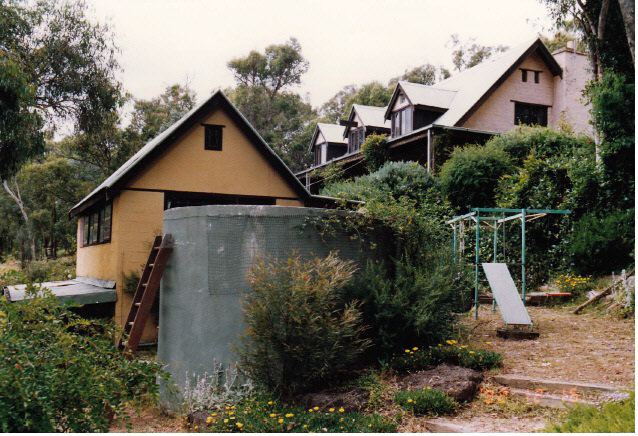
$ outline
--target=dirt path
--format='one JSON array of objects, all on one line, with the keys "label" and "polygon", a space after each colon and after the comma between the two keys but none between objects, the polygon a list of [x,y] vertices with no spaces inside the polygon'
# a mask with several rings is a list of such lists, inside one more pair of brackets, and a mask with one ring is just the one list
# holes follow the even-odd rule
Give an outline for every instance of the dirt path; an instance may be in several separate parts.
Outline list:
[{"label": "dirt path", "polygon": [[[479,319],[475,320],[473,316],[466,317],[462,322],[469,332],[465,340],[470,345],[483,348],[488,347],[504,354],[504,366],[499,372],[549,379],[602,384],[620,387],[633,388],[635,381],[635,328],[633,319],[617,319],[590,313],[572,315],[568,307],[529,307],[528,310],[535,327],[542,333],[537,340],[504,340],[496,336],[496,328],[503,325],[498,309],[494,314],[489,306],[483,305],[479,312]],[[491,345],[484,344],[491,341]]]}]

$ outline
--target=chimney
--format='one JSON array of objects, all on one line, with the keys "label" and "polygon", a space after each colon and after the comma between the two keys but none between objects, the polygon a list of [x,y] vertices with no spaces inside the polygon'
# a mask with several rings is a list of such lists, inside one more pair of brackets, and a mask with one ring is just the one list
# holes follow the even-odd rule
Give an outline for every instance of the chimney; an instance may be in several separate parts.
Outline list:
[{"label": "chimney", "polygon": [[567,42],[567,49],[570,51],[575,51],[575,44],[573,40]]}]

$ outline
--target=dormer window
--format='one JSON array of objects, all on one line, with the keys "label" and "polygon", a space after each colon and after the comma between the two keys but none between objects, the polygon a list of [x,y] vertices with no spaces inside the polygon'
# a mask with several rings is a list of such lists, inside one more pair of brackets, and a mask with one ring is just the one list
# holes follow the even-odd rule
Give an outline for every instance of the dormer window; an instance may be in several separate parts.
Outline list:
[{"label": "dormer window", "polygon": [[216,125],[204,124],[205,131],[205,135],[204,146],[205,150],[220,151],[222,150],[223,129],[224,125]]},{"label": "dormer window", "polygon": [[401,110],[397,111],[392,114],[392,137],[397,137],[413,131],[413,108],[409,106]]},{"label": "dormer window", "polygon": [[357,151],[360,149],[361,145],[365,140],[365,131],[363,127],[362,127],[352,131],[349,134],[348,149],[348,153],[352,153]]}]

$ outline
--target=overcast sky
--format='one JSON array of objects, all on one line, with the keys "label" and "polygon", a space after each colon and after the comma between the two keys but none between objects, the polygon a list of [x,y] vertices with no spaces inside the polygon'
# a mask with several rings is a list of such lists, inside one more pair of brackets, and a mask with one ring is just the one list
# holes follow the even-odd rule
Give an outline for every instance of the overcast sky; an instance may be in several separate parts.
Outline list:
[{"label": "overcast sky", "polygon": [[324,0],[320,1],[298,0],[89,0],[99,21],[109,20],[115,31],[116,43],[121,50],[120,61],[124,71],[121,76],[125,88],[136,98],[148,99],[159,95],[168,84],[189,82],[201,101],[216,89],[235,85],[233,78],[225,64],[232,58],[244,56],[252,50],[262,51],[269,44],[282,43],[292,36],[298,39],[311,66],[296,91],[309,96],[312,106],[319,106],[347,84],[361,84],[374,80],[384,83],[408,69],[426,63],[451,67],[451,48],[447,45],[451,34],[457,33],[462,40],[474,36],[480,44],[515,46],[550,28],[551,23],[544,6],[539,0]]}]

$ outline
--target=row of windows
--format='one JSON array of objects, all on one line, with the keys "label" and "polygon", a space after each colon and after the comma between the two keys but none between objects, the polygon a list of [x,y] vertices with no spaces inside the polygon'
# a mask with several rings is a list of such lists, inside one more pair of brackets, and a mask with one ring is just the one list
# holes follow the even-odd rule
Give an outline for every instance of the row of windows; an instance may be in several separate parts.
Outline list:
[{"label": "row of windows", "polygon": [[521,79],[522,77],[522,82],[527,82],[528,80],[528,73],[534,73],[534,83],[539,83],[540,81],[540,73],[542,73],[542,71],[537,70],[521,69],[522,74]]},{"label": "row of windows", "polygon": [[83,246],[86,246],[110,242],[111,238],[112,205],[113,204],[108,204],[98,211],[83,217],[83,233],[82,238],[83,242]]}]

